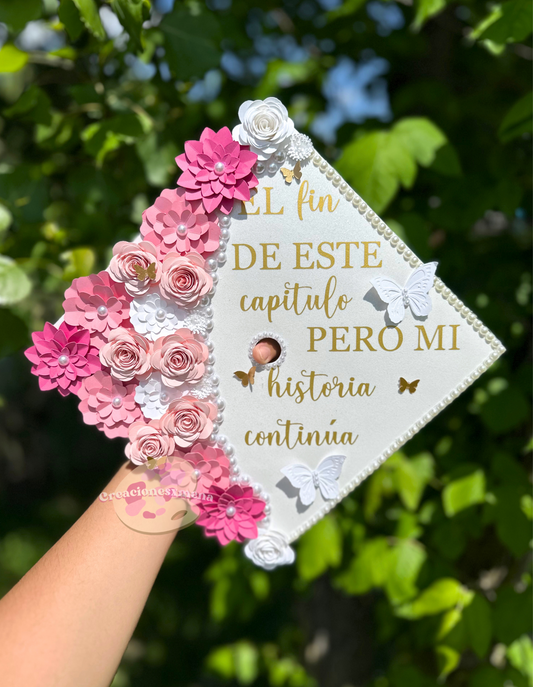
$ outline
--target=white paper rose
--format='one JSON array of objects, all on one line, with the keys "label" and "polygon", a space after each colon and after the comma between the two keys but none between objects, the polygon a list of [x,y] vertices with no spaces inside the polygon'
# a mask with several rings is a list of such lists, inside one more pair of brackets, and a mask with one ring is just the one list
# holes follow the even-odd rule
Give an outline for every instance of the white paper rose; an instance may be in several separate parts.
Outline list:
[{"label": "white paper rose", "polygon": [[246,101],[241,105],[238,112],[241,123],[233,129],[233,138],[243,145],[248,145],[251,151],[257,154],[259,160],[264,161],[268,159],[276,152],[285,149],[294,130],[294,122],[289,118],[287,108],[276,97],[269,97],[264,100]]},{"label": "white paper rose", "polygon": [[255,539],[249,541],[244,550],[247,557],[257,565],[267,570],[272,570],[278,566],[293,563],[295,559],[295,552],[289,545],[285,536],[277,531],[270,530],[265,533],[260,535]]}]

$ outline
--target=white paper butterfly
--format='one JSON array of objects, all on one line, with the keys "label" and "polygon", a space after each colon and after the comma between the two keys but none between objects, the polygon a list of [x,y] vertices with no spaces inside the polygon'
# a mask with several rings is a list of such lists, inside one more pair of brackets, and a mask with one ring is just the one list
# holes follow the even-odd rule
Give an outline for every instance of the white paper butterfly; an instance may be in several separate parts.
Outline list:
[{"label": "white paper butterfly", "polygon": [[315,501],[317,488],[319,489],[325,501],[337,498],[339,495],[339,485],[336,480],[339,478],[346,456],[338,455],[325,457],[319,464],[316,470],[311,470],[308,466],[301,464],[292,465],[282,468],[281,471],[288,479],[292,486],[300,490],[299,495],[302,505],[309,506]]},{"label": "white paper butterfly", "polygon": [[432,304],[428,294],[433,284],[438,262],[432,262],[419,267],[411,274],[403,288],[390,278],[380,276],[370,280],[382,301],[388,304],[387,311],[392,324],[399,324],[403,319],[408,306],[414,315],[419,317],[426,316],[431,312]]}]

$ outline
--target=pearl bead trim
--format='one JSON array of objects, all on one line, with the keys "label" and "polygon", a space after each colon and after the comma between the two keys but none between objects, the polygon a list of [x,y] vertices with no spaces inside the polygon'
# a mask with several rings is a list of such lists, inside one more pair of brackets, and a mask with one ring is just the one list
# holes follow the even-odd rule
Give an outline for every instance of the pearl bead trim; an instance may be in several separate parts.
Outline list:
[{"label": "pearl bead trim", "polygon": [[[288,537],[288,544],[293,542],[314,525],[369,476],[442,410],[451,403],[487,370],[506,350],[502,344],[463,302],[459,300],[439,278],[435,278],[434,285],[435,290],[446,301],[455,308],[465,320],[492,349],[491,354],[452,391],[428,411],[403,434],[399,437],[369,466],[360,471],[349,484],[342,489],[337,498],[327,502],[320,510],[307,521],[292,531]],[[315,151],[311,158],[314,165],[331,180],[332,185],[338,189],[339,193],[359,211],[377,232],[393,246],[413,268],[423,263],[381,219],[376,213],[368,209],[368,205],[354,192],[333,167]]]}]

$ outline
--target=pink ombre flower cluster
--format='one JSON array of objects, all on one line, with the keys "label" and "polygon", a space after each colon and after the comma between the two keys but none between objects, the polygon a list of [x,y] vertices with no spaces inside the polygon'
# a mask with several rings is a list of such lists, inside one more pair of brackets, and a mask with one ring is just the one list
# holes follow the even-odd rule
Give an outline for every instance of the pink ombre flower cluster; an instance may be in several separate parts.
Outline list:
[{"label": "pink ombre flower cluster", "polygon": [[[216,536],[221,543],[258,536],[256,523],[264,517],[264,503],[248,488],[230,484],[230,462],[223,450],[210,443],[217,411],[213,396],[202,401],[194,396],[205,377],[209,352],[205,339],[182,324],[192,321],[191,328],[205,333],[206,329],[195,329],[197,318],[187,319],[213,289],[213,280],[205,261],[219,249],[221,232],[217,213],[230,214],[236,202],[249,201],[251,190],[259,183],[252,170],[258,156],[233,138],[227,126],[216,132],[206,128],[198,141],[186,141],[184,153],[175,159],[182,171],[175,189],[165,189],[143,215],[138,242],[119,241],[114,247],[108,270],[75,279],[65,292],[63,321],[57,327],[47,322],[42,332],[33,333],[33,345],[25,352],[42,390],[57,388],[62,395],[77,394],[84,422],[95,426],[110,438],[127,437],[126,456],[136,465],[163,463],[163,484],[188,478],[197,492],[214,495],[209,510],[202,510],[199,521],[208,536]],[[159,419],[148,419],[147,400],[154,392]],[[159,405],[159,388],[166,397],[167,406]],[[205,395],[204,386],[197,395]]]}]

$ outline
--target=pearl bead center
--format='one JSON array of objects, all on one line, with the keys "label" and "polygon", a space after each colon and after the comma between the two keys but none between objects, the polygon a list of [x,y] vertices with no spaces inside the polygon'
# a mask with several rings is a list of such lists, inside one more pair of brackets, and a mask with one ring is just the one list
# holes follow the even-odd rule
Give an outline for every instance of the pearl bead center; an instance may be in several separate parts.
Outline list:
[{"label": "pearl bead center", "polygon": [[156,315],[156,319],[159,321],[163,321],[166,317],[166,311],[163,309],[161,308],[157,310]]},{"label": "pearl bead center", "polygon": [[59,356],[58,361],[58,363],[62,366],[66,366],[69,362],[69,358],[68,356],[63,354],[64,355]]},{"label": "pearl bead center", "polygon": [[187,229],[186,225],[182,224],[179,224],[177,228],[177,233],[182,236],[186,234],[187,233]]},{"label": "pearl bead center", "polygon": [[122,404],[122,398],[117,396],[112,400],[112,404],[114,408],[120,408]]},{"label": "pearl bead center", "polygon": [[215,172],[220,175],[224,172],[225,168],[225,164],[224,163],[219,161],[219,162],[216,163],[214,167]]},{"label": "pearl bead center", "polygon": [[97,311],[100,316],[104,316],[107,315],[108,311],[107,307],[104,305],[102,305],[98,307]]},{"label": "pearl bead center", "polygon": [[227,517],[231,518],[235,516],[236,510],[235,506],[231,505],[227,507],[226,512]]}]

